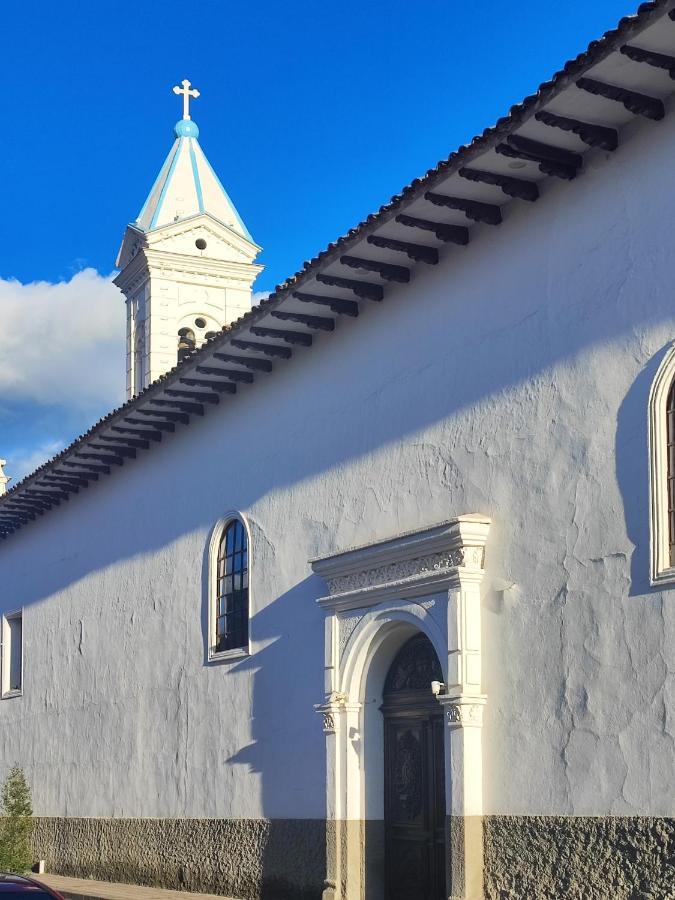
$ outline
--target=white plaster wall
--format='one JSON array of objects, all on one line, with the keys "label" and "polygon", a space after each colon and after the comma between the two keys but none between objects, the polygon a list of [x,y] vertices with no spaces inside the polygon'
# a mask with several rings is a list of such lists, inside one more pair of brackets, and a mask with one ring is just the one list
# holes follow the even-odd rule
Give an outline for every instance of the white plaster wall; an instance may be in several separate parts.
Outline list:
[{"label": "white plaster wall", "polygon": [[[468,512],[488,513],[494,519],[488,547],[483,634],[484,686],[489,696],[484,736],[486,813],[671,814],[675,800],[672,703],[675,665],[675,591],[648,589],[647,400],[649,385],[665,347],[675,336],[672,174],[675,116],[659,124],[639,125],[608,160],[600,154],[575,183],[552,185],[538,204],[515,207],[505,223],[434,269],[419,267],[409,288],[388,289],[384,304],[363,305],[359,320],[340,321],[336,333],[213,412],[0,545],[0,587],[3,608],[25,607],[25,689],[23,698],[0,701],[0,757],[3,767],[19,762],[29,772],[37,814],[314,817],[325,814],[324,737],[313,704],[323,697],[323,625],[313,600],[325,590],[307,566],[308,558]],[[213,522],[233,507],[250,518],[255,542],[251,659],[229,665],[205,665],[205,551]]]}]

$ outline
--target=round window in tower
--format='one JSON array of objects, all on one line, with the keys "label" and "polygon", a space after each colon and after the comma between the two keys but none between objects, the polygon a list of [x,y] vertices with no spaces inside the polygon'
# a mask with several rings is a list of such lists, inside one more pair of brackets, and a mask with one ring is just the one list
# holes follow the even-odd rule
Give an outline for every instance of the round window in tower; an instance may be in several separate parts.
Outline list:
[{"label": "round window in tower", "polygon": [[195,326],[200,329],[201,329],[205,328],[207,324],[205,319],[200,317],[195,319]]},{"label": "round window in tower", "polygon": [[195,242],[195,246],[200,250],[202,251],[206,249],[207,245],[207,244],[206,240],[202,238],[198,238]]}]

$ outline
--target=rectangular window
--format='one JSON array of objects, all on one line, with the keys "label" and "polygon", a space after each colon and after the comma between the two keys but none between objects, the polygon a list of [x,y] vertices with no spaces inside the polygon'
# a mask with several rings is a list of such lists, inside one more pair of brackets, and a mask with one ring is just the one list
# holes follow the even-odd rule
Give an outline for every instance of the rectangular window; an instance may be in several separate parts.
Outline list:
[{"label": "rectangular window", "polygon": [[3,616],[2,623],[2,698],[22,693],[23,671],[23,648],[22,625],[22,611],[17,611]]}]

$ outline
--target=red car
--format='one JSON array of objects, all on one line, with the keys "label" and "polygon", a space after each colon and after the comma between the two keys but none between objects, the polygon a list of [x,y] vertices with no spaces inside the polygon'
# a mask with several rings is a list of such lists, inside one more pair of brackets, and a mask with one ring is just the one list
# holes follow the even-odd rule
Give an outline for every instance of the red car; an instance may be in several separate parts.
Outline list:
[{"label": "red car", "polygon": [[0,900],[30,900],[64,900],[61,894],[42,884],[30,878],[9,874],[0,874]]}]

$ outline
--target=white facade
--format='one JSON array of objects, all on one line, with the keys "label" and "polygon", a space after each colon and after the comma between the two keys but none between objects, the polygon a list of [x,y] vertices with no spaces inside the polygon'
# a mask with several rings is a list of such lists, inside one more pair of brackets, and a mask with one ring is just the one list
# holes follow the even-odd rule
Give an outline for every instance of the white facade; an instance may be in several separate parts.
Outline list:
[{"label": "white facade", "polygon": [[[26,687],[22,700],[1,705],[3,758],[23,760],[31,775],[38,812],[89,815],[323,815],[323,739],[313,708],[323,690],[323,625],[315,600],[326,590],[311,573],[308,559],[477,510],[491,517],[483,614],[483,673],[485,694],[485,811],[668,814],[674,803],[668,718],[672,637],[670,592],[649,589],[648,392],[659,361],[675,336],[670,267],[670,196],[662,189],[675,143],[675,124],[669,119],[655,132],[636,134],[630,153],[597,162],[584,181],[554,187],[543,205],[518,211],[509,226],[454,260],[452,280],[442,264],[393,291],[385,305],[366,308],[357,322],[340,323],[342,333],[286,372],[167,442],[2,544],[3,604],[25,609]],[[251,662],[233,667],[204,665],[204,559],[211,529],[228,508],[247,515],[256,545]],[[110,780],[93,793],[85,785],[102,759],[110,768]],[[122,785],[112,775],[118,765],[128,773]],[[71,779],[68,761],[77,758],[79,776]],[[189,779],[191,769],[210,773],[207,779]],[[304,746],[302,771],[291,763]]]},{"label": "white facade", "polygon": [[[26,768],[38,816],[329,822],[338,834],[335,858],[327,859],[324,898],[383,900],[382,877],[369,874],[367,823],[383,821],[383,762],[380,712],[384,678],[397,651],[414,632],[428,636],[440,661],[444,682],[437,688],[445,718],[445,801],[448,818],[463,822],[449,862],[451,897],[479,897],[488,881],[483,823],[502,816],[634,821],[672,817],[674,807],[675,598],[673,572],[667,559],[665,405],[674,366],[675,307],[672,305],[672,203],[668,185],[675,145],[675,119],[623,128],[618,152],[588,151],[582,178],[540,182],[541,202],[508,206],[504,228],[479,227],[480,240],[442,254],[438,266],[417,267],[410,282],[387,285],[385,302],[361,303],[357,320],[342,297],[332,336],[317,318],[312,350],[294,345],[292,363],[256,370],[256,381],[0,544],[3,613],[22,611],[23,690],[0,702],[0,760]],[[245,523],[250,546],[250,628],[248,646],[213,654],[215,538],[234,515]],[[194,234],[236,246],[226,227],[206,215],[162,226],[132,256],[136,230],[129,228],[122,252],[127,296],[191,252]],[[299,306],[283,313],[291,322],[309,322]],[[273,340],[271,326],[258,327],[256,341]],[[161,334],[175,335],[177,312]]]}]

